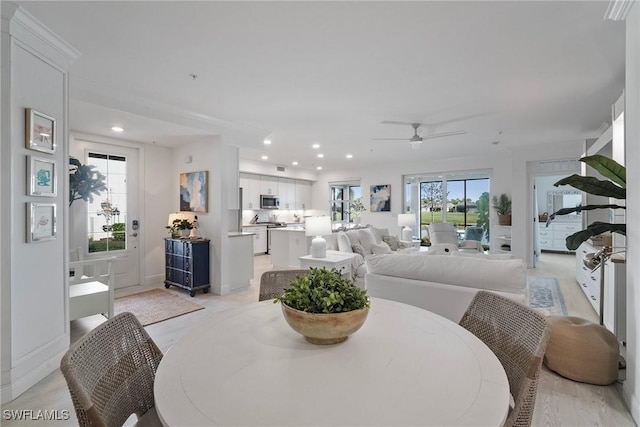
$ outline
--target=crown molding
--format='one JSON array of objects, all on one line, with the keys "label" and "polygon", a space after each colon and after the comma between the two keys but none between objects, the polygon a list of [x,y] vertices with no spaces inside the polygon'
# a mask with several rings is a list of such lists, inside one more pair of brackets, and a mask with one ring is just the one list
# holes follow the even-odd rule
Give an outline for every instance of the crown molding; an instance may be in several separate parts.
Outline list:
[{"label": "crown molding", "polygon": [[627,16],[630,9],[634,2],[634,0],[610,0],[609,5],[605,14],[604,19],[612,20],[617,21],[621,21],[625,20]]}]

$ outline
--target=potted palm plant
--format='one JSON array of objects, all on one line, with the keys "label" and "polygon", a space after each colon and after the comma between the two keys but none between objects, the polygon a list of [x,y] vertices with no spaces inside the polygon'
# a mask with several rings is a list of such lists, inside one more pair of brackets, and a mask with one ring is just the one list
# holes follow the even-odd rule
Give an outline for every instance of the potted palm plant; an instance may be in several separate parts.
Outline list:
[{"label": "potted palm plant", "polygon": [[495,209],[498,216],[498,221],[499,225],[511,226],[511,214],[512,202],[510,197],[506,194],[502,193],[499,197],[494,195],[492,199],[493,203],[493,208]]},{"label": "potted palm plant", "polygon": [[[580,161],[592,167],[608,180],[603,180],[593,177],[574,174],[555,183],[554,186],[568,185],[593,195],[609,197],[620,200],[626,199],[626,168],[613,160],[601,155],[594,155],[581,158]],[[581,243],[594,236],[608,232],[626,235],[626,224],[608,223],[597,221],[588,225],[586,229],[574,233],[566,238],[566,245],[569,250],[576,250]],[[547,225],[558,215],[564,215],[577,212],[599,209],[627,209],[623,206],[613,203],[602,205],[587,205],[561,209],[548,216]]]},{"label": "potted palm plant", "polygon": [[283,295],[274,299],[274,303],[280,302],[284,317],[289,325],[297,332],[301,334],[310,342],[316,344],[335,344],[345,340],[362,326],[367,317],[370,305],[366,290],[360,289],[354,285],[352,281],[343,277],[341,273],[334,268],[330,270],[324,268],[310,268],[308,275],[296,277],[284,291]]}]

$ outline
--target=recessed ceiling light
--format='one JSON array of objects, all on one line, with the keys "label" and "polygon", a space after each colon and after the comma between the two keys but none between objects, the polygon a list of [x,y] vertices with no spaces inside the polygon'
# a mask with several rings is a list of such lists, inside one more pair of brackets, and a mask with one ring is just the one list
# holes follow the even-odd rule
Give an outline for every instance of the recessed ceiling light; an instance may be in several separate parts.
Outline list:
[{"label": "recessed ceiling light", "polygon": [[262,142],[266,145],[270,145],[271,144],[271,140],[267,139],[266,139]]},{"label": "recessed ceiling light", "polygon": [[316,143],[317,144],[313,144],[312,147],[312,148],[316,149],[320,148],[320,145]]},{"label": "recessed ceiling light", "polygon": [[321,154],[321,153],[316,156],[319,158],[323,158],[324,156],[324,154]]},{"label": "recessed ceiling light", "polygon": [[263,160],[267,160],[268,158],[268,156],[266,155],[262,155],[261,158]]},{"label": "recessed ceiling light", "polygon": [[293,161],[292,164],[292,165],[297,166],[298,164],[298,162],[297,161]]},{"label": "recessed ceiling light", "polygon": [[347,153],[346,158],[350,159],[353,158],[353,155],[351,154],[348,154]]},{"label": "recessed ceiling light", "polygon": [[111,129],[113,130],[111,131],[118,132],[122,132],[125,130],[121,127],[117,126],[113,126]]},{"label": "recessed ceiling light", "polygon": [[317,166],[316,170],[317,169],[318,170],[322,170],[322,166]]}]

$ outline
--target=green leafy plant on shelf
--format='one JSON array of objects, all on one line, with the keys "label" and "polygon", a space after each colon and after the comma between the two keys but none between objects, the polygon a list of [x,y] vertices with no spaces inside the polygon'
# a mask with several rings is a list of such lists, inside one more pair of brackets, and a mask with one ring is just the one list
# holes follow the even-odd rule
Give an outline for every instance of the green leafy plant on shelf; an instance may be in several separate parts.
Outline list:
[{"label": "green leafy plant on shelf", "polygon": [[274,303],[280,302],[294,309],[310,313],[341,313],[370,307],[367,291],[357,288],[351,280],[344,278],[341,273],[334,268],[327,270],[325,266],[321,268],[311,268],[308,274],[298,277],[292,281],[281,297],[275,298]]},{"label": "green leafy plant on shelf", "polygon": [[167,225],[165,227],[171,235],[172,237],[176,237],[180,235],[182,230],[190,230],[194,228],[194,224],[186,219],[176,219],[172,221],[172,226]]},{"label": "green leafy plant on shelf", "polygon": [[[568,185],[593,195],[607,197],[622,200],[626,200],[626,168],[615,161],[602,155],[594,155],[581,158],[581,162],[585,163],[597,171],[608,180],[603,180],[590,176],[572,175],[556,182],[554,186]],[[603,233],[610,232],[626,235],[626,224],[609,223],[596,221],[588,225],[586,229],[574,233],[566,238],[566,245],[569,250],[576,250],[585,240]],[[598,209],[627,209],[623,206],[613,203],[614,204],[592,205],[580,206],[560,209],[549,216],[547,226],[556,216]]]}]

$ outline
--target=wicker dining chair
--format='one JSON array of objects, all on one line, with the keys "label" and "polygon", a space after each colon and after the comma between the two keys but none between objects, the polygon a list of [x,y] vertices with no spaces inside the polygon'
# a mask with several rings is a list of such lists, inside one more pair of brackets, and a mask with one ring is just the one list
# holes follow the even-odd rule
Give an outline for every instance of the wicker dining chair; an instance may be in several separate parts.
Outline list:
[{"label": "wicker dining chair", "polygon": [[479,291],[474,298],[460,321],[460,325],[471,332],[485,343],[499,359],[506,373],[514,403],[504,426],[530,426],[534,408],[541,364],[550,332],[550,326],[546,318],[535,310],[507,298],[488,291]]},{"label": "wicker dining chair", "polygon": [[80,426],[98,426],[102,427],[121,426],[134,412],[138,418],[138,425],[161,425],[154,407],[154,381],[157,368],[163,356],[162,353],[134,315],[128,312],[124,312],[109,319],[95,328],[73,345],[66,353],[62,359],[60,367],[68,386]]},{"label": "wicker dining chair", "polygon": [[290,282],[297,277],[305,275],[310,271],[307,269],[297,269],[295,270],[277,270],[267,271],[263,273],[260,280],[259,301],[270,299],[281,296],[285,288],[289,286]]}]

